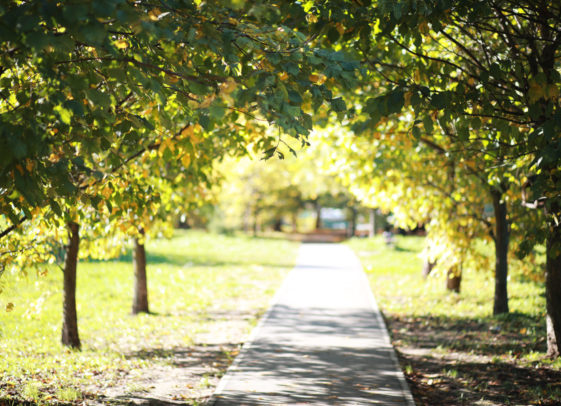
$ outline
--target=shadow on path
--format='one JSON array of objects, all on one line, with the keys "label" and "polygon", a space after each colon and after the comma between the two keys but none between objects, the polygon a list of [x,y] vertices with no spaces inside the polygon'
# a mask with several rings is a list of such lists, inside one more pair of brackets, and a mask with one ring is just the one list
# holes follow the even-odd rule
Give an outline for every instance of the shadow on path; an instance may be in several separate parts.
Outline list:
[{"label": "shadow on path", "polygon": [[412,398],[396,361],[394,351],[389,342],[383,321],[372,299],[367,280],[358,261],[349,248],[340,244],[303,244],[296,267],[287,278],[277,297],[277,301],[254,333],[254,338],[244,348],[220,384],[211,401],[210,405],[274,405],[295,404],[350,405],[376,404],[393,405],[412,405]]},{"label": "shadow on path", "polygon": [[[391,353],[393,349],[376,340],[376,330],[380,328],[371,312],[358,310],[345,310],[314,308],[306,309],[292,308],[285,305],[277,305],[269,316],[264,331],[264,337],[252,344],[241,361],[243,365],[235,378],[243,382],[242,389],[219,394],[214,405],[307,404],[353,404],[376,403],[389,405],[405,403]],[[352,336],[352,345],[346,345]],[[259,383],[253,380],[259,376]]]}]

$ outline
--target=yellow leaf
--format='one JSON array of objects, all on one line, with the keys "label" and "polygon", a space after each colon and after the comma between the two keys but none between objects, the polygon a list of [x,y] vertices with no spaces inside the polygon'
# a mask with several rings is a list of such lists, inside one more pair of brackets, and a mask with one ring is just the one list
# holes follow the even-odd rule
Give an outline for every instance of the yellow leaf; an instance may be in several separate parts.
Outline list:
[{"label": "yellow leaf", "polygon": [[202,136],[200,134],[196,134],[194,133],[191,137],[191,141],[193,145],[196,145],[202,142]]},{"label": "yellow leaf", "polygon": [[236,81],[233,78],[229,77],[225,83],[221,84],[221,92],[226,94],[230,94],[231,93],[236,89],[237,85]]},{"label": "yellow leaf", "polygon": [[14,308],[14,304],[12,303],[8,303],[6,306],[6,312],[11,312]]},{"label": "yellow leaf", "polygon": [[186,167],[188,167],[189,166],[191,162],[191,158],[189,154],[184,154],[182,158],[181,157],[182,164]]},{"label": "yellow leaf", "polygon": [[181,136],[186,138],[192,136],[194,132],[194,127],[191,125],[182,130],[181,135]]},{"label": "yellow leaf", "polygon": [[105,199],[109,199],[112,193],[112,189],[108,186],[105,186],[101,193]]},{"label": "yellow leaf", "polygon": [[172,152],[174,152],[175,148],[175,146],[172,141],[171,138],[167,138],[163,140],[160,145],[158,151],[159,156],[163,156],[165,149],[169,149]]},{"label": "yellow leaf", "polygon": [[200,105],[199,107],[201,108],[205,108],[209,107],[214,100],[215,99],[215,95],[214,93],[209,96],[206,97]]},{"label": "yellow leaf", "polygon": [[317,83],[319,85],[323,84],[326,80],[326,76],[322,74],[311,74],[308,79],[313,83]]},{"label": "yellow leaf", "polygon": [[336,28],[340,35],[343,35],[344,34],[346,30],[344,26],[340,23],[337,23],[336,26]]},{"label": "yellow leaf", "polygon": [[306,17],[307,22],[311,24],[317,23],[318,19],[317,15],[313,14],[307,14]]},{"label": "yellow leaf", "polygon": [[285,72],[283,72],[279,74],[279,79],[282,81],[284,81],[288,79],[288,74]]},{"label": "yellow leaf", "polygon": [[412,96],[412,92],[406,92],[404,95],[404,104],[405,106],[409,106],[410,105],[410,101]]},{"label": "yellow leaf", "polygon": [[122,49],[126,49],[128,46],[129,45],[127,41],[123,40],[118,40],[114,42],[114,44],[117,48]]},{"label": "yellow leaf", "polygon": [[156,21],[159,19],[159,15],[161,14],[160,10],[158,8],[154,8],[149,12],[149,16],[152,21]]}]

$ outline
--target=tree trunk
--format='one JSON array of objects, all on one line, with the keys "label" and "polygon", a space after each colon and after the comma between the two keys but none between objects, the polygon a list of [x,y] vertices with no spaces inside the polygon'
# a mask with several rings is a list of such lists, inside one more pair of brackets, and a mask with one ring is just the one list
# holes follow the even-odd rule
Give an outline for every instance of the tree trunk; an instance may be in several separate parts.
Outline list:
[{"label": "tree trunk", "polygon": [[[458,293],[460,292],[461,278],[461,267],[456,266],[448,270],[446,276],[447,277],[446,284],[446,289]],[[449,194],[452,195],[455,189],[455,164],[453,160],[448,161],[447,175],[448,181]],[[457,211],[455,204],[451,215],[456,215]]]},{"label": "tree trunk", "polygon": [[275,219],[273,226],[273,230],[277,232],[281,232],[282,230],[282,217],[279,217]]},{"label": "tree trunk", "polygon": [[77,267],[79,244],[79,224],[72,222],[67,223],[69,234],[69,242],[65,249],[65,263],[63,272],[64,276],[63,299],[63,321],[61,341],[63,345],[78,349],[81,347],[78,331],[76,304],[76,289]]},{"label": "tree trunk", "polygon": [[376,234],[376,209],[371,208],[369,212],[369,221],[370,225],[369,232],[369,237],[374,237]]},{"label": "tree trunk", "polygon": [[292,216],[292,230],[295,234],[298,230],[298,213],[296,210],[294,213],[293,211],[291,218]]},{"label": "tree trunk", "polygon": [[351,238],[355,236],[356,235],[357,223],[358,209],[357,211],[356,207],[352,206],[351,209],[351,213],[350,232],[350,236]]},{"label": "tree trunk", "polygon": [[250,222],[251,224],[251,214],[252,210],[249,204],[245,208],[243,216],[243,229],[245,233],[249,234],[251,227]]},{"label": "tree trunk", "polygon": [[314,203],[316,214],[316,222],[315,226],[316,230],[318,230],[322,228],[321,213],[321,204],[320,206],[319,201],[316,200]]},{"label": "tree trunk", "polygon": [[[147,281],[146,264],[146,255],[144,243],[141,244],[139,238],[135,238],[134,241],[133,264],[135,277],[134,290],[134,295],[132,309],[132,314],[149,313]],[[142,230],[140,234],[145,234]]]},{"label": "tree trunk", "polygon": [[255,209],[253,219],[253,223],[252,227],[253,231],[253,236],[257,236],[259,229],[258,216],[259,212],[258,209]]},{"label": "tree trunk", "polygon": [[547,353],[550,357],[559,357],[561,354],[561,257],[561,224],[553,227],[547,241],[546,248],[546,297],[547,319],[547,344],[548,348]]},{"label": "tree trunk", "polygon": [[423,268],[422,273],[423,273],[423,277],[426,278],[429,276],[433,269],[436,264],[436,262],[432,262],[427,259],[426,259],[423,264]]},{"label": "tree trunk", "polygon": [[448,270],[447,274],[446,289],[458,293],[460,292],[461,282],[461,269],[451,268],[453,269]]},{"label": "tree trunk", "polygon": [[508,226],[506,201],[501,201],[503,196],[502,192],[493,189],[492,193],[495,221],[495,230],[494,234],[495,252],[495,288],[493,314],[509,313],[507,287],[508,263],[509,231]]}]

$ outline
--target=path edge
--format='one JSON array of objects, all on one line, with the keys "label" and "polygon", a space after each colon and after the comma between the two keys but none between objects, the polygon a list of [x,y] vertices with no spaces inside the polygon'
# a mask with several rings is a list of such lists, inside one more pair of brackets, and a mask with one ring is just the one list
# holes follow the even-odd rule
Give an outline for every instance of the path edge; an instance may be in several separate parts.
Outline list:
[{"label": "path edge", "polygon": [[298,260],[301,255],[301,249],[302,245],[300,245],[298,254],[295,261],[295,264],[286,276],[275,294],[269,303],[268,308],[257,324],[251,332],[247,340],[242,345],[239,353],[236,357],[231,365],[227,369],[225,373],[220,380],[216,388],[210,398],[204,405],[207,406],[214,406],[222,392],[228,383],[232,374],[243,360],[262,328],[262,327],[269,318],[274,308],[279,301],[283,293],[288,285],[288,281],[297,267]]},{"label": "path edge", "polygon": [[409,406],[417,406],[412,395],[409,385],[406,380],[397,357],[395,348],[392,343],[387,326],[381,312],[371,288],[370,281],[359,258],[353,251],[353,253],[357,259],[361,275],[365,283],[364,285],[368,295],[371,308],[375,316],[382,327],[384,339],[391,349],[390,356],[396,368],[397,372],[396,376],[401,386],[403,394]]}]

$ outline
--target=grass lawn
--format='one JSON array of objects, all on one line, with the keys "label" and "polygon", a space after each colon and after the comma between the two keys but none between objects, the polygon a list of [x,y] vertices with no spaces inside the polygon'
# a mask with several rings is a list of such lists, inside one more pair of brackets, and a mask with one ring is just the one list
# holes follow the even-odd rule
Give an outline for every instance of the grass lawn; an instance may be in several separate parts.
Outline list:
[{"label": "grass lawn", "polygon": [[44,403],[56,401],[75,403],[113,394],[124,402],[131,397],[159,397],[152,390],[174,373],[189,375],[183,388],[169,388],[175,398],[194,405],[207,397],[233,357],[239,345],[268,305],[269,301],[285,275],[294,265],[298,243],[283,240],[209,234],[198,231],[177,231],[172,240],[156,240],[147,242],[150,315],[131,316],[130,311],[132,302],[133,274],[130,255],[114,261],[80,262],[78,270],[77,302],[82,351],[71,351],[59,345],[62,307],[62,273],[56,266],[45,276],[30,276],[19,279],[12,275],[3,275],[5,288],[0,295],[0,308],[4,309],[8,302],[14,302],[13,311],[0,313],[0,403],[11,400]]},{"label": "grass lawn", "polygon": [[386,246],[380,236],[370,239],[353,239],[348,243],[360,257],[369,278],[376,298],[383,312],[403,369],[418,405],[487,405],[528,404],[551,405],[561,403],[561,360],[553,362],[545,358],[545,301],[543,284],[524,278],[514,265],[510,268],[509,289],[510,314],[494,317],[492,313],[494,287],[493,272],[464,272],[460,294],[446,292],[443,275],[431,275],[426,281],[422,276],[422,261],[419,256],[423,246],[423,237],[398,237],[394,248]]}]

